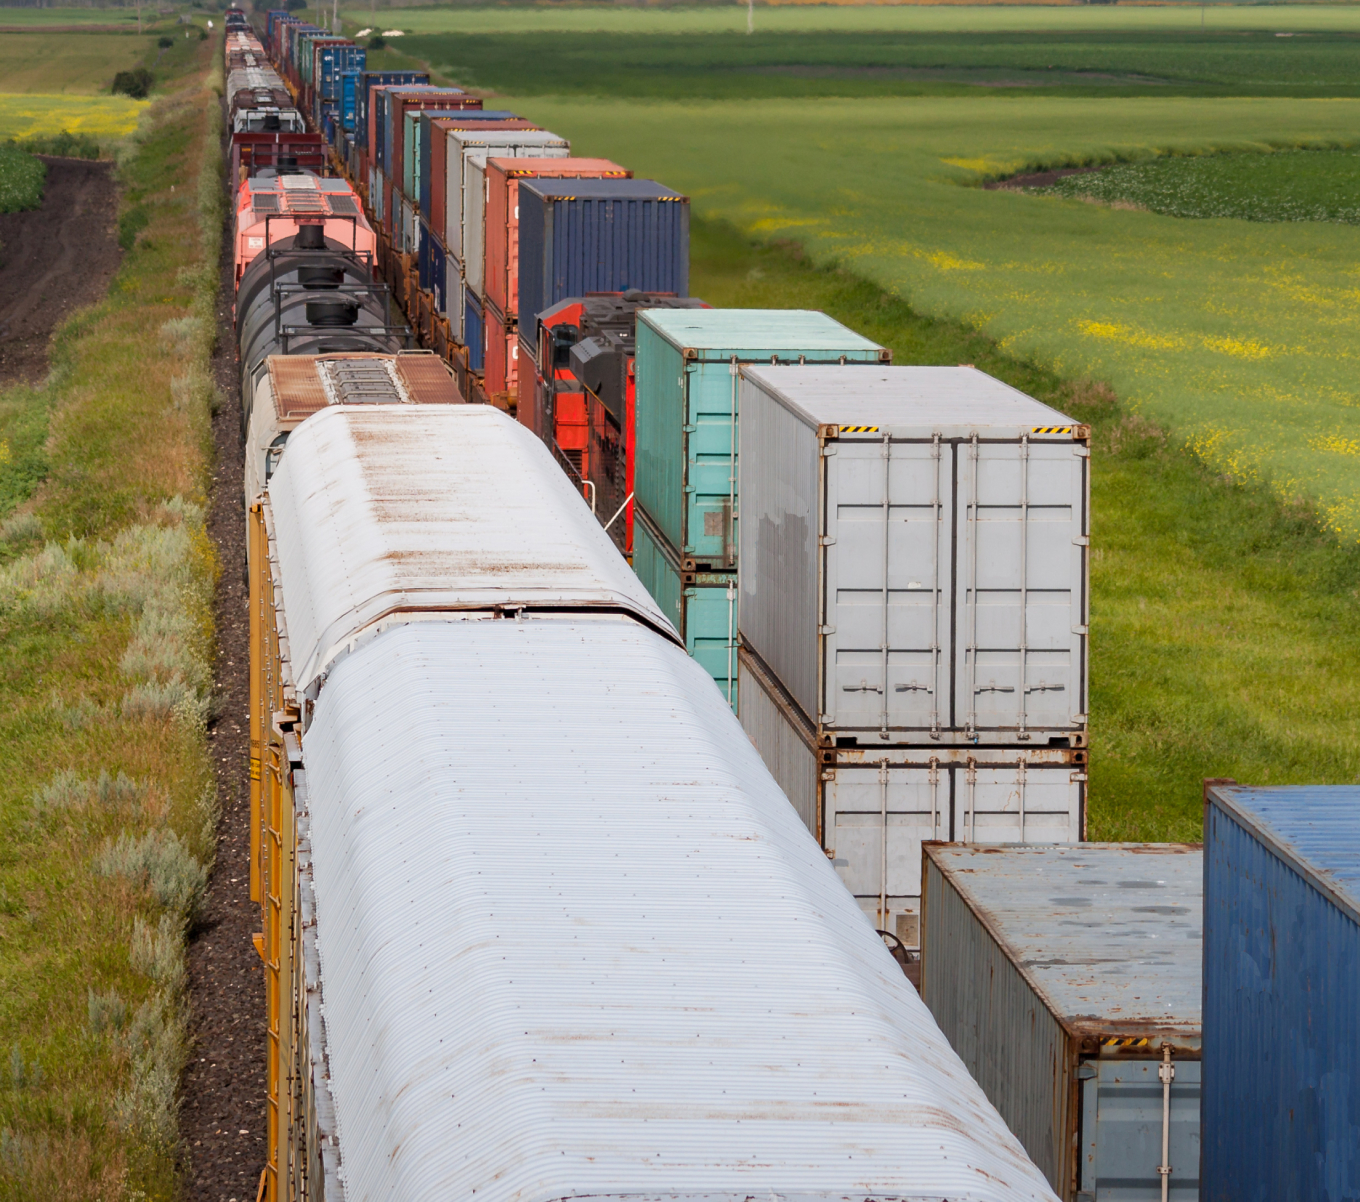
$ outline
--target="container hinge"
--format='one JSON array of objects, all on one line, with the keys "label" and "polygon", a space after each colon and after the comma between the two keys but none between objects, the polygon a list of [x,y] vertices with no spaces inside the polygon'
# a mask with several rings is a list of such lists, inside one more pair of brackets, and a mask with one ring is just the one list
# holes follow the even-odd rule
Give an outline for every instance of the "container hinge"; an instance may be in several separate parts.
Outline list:
[{"label": "container hinge", "polygon": [[1080,457],[1085,457],[1089,458],[1091,453],[1089,446],[1082,444],[1077,444],[1074,448],[1075,453]]},{"label": "container hinge", "polygon": [[1089,1063],[1082,1063],[1079,1067],[1077,1073],[1077,1078],[1081,1080],[1088,1080],[1096,1078],[1098,1074],[1097,1068],[1093,1065]]},{"label": "container hinge", "polygon": [[821,536],[819,539],[819,545],[824,547],[827,546],[835,545],[837,541],[834,536]]},{"label": "container hinge", "polygon": [[1072,633],[1083,636],[1087,636],[1089,632],[1089,627],[1086,625],[1078,625],[1072,627]]},{"label": "container hinge", "polygon": [[836,453],[836,449],[835,445],[823,444],[821,448],[821,452],[822,457],[833,457]]},{"label": "container hinge", "polygon": [[1072,540],[1073,545],[1085,547],[1089,547],[1090,543],[1090,537],[1083,535],[1074,537]]},{"label": "container hinge", "polygon": [[828,624],[824,624],[819,626],[818,630],[819,634],[826,635],[830,635],[836,633],[836,626]]},{"label": "container hinge", "polygon": [[682,426],[683,433],[690,434],[697,432],[697,425],[687,424]]},{"label": "container hinge", "polygon": [[692,485],[685,485],[683,488],[683,492],[687,494],[694,494],[696,491],[696,486]]},{"label": "container hinge", "polygon": [[1086,773],[1082,772],[1071,773],[1069,779],[1070,783],[1084,783],[1088,781],[1088,777]]}]

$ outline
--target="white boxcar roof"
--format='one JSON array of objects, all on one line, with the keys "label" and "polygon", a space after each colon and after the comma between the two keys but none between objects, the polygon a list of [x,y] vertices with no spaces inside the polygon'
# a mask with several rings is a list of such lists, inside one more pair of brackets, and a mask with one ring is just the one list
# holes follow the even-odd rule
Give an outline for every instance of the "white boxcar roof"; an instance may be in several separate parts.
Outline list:
[{"label": "white boxcar roof", "polygon": [[1007,437],[1039,429],[1075,427],[1077,422],[986,373],[970,367],[873,367],[846,375],[838,366],[747,366],[740,368],[743,379],[758,387],[810,425],[871,426],[909,436],[938,431],[945,437],[967,437],[974,429],[983,434],[990,429]]},{"label": "white boxcar roof", "polygon": [[1054,1199],[1048,1186],[967,1072],[779,789],[703,669],[669,641],[624,619],[412,623],[384,632],[335,666],[304,744],[327,1050],[347,1202],[554,1202],[572,1197],[723,1200]]},{"label": "white boxcar roof", "polygon": [[1050,1008],[1055,1018],[1073,1030],[1112,1032],[1152,1024],[1198,1039],[1201,1027],[1203,936],[1203,850],[1196,844],[1081,844],[1070,846],[941,846],[928,849],[931,857]]},{"label": "white boxcar roof", "polygon": [[419,407],[396,412],[394,407],[332,407],[313,415],[291,435],[269,488],[295,686],[303,692],[360,631],[396,612],[530,608],[623,610],[672,634],[672,627],[542,443],[525,428],[491,406]]}]

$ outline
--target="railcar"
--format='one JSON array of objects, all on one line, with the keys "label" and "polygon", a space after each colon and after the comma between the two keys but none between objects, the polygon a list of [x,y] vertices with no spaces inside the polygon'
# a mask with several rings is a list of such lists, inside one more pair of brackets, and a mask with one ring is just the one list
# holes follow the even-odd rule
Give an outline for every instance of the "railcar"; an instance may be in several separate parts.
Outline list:
[{"label": "railcar", "polygon": [[253,515],[253,732],[259,764],[252,884],[261,907],[269,1012],[269,1158],[264,1191],[268,1199],[485,1198],[494,1202],[547,1202],[568,1197],[867,1202],[871,1199],[1053,1200],[1048,1185],[978,1088],[768,773],[708,676],[690,657],[540,441],[488,405],[377,410],[329,407],[298,428]]}]

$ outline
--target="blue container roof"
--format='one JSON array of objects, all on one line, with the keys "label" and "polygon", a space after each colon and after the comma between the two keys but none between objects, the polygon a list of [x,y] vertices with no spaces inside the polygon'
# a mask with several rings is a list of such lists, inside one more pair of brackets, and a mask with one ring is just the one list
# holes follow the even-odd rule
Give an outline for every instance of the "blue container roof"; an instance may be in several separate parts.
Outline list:
[{"label": "blue container roof", "polygon": [[618,179],[560,178],[556,179],[523,179],[519,185],[521,190],[528,189],[546,200],[593,199],[650,199],[684,201],[687,197],[654,181],[639,179]]},{"label": "blue container roof", "polygon": [[1211,798],[1334,901],[1360,921],[1360,785],[1256,787],[1218,784],[1209,788]]}]

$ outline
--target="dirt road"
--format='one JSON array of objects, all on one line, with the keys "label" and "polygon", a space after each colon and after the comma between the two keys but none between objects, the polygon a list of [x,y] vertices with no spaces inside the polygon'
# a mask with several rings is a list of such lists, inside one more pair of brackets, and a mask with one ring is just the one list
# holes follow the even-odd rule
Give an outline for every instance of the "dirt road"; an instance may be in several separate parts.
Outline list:
[{"label": "dirt road", "polygon": [[41,381],[47,373],[49,343],[53,329],[76,309],[101,299],[122,258],[117,242],[117,202],[112,163],[41,156],[48,167],[43,205],[38,210],[0,215],[0,384]]}]

